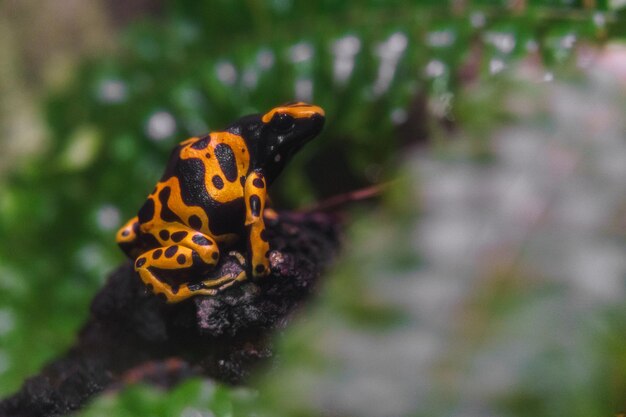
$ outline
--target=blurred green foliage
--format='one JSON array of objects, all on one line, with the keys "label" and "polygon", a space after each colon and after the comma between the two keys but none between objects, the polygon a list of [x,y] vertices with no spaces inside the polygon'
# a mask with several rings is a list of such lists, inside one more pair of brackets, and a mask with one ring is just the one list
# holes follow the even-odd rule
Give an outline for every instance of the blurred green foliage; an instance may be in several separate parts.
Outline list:
[{"label": "blurred green foliage", "polygon": [[205,415],[208,408],[215,417],[225,417],[233,415],[234,402],[251,395],[244,390],[231,389],[226,387],[216,386],[208,381],[193,380],[182,384],[167,395],[163,395],[157,388],[146,386],[134,386],[115,396],[105,395],[100,398],[82,414],[88,417],[96,417],[113,415],[122,417],[141,416],[169,417],[174,416],[191,416]]},{"label": "blurred green foliage", "polygon": [[[623,34],[622,11],[604,2],[542,0],[524,2],[518,11],[507,2],[477,1],[468,6],[429,1],[335,1],[301,2],[285,0],[239,2],[171,0],[163,16],[134,23],[122,34],[117,55],[87,59],[62,89],[52,93],[44,105],[51,137],[47,147],[3,182],[0,192],[0,319],[0,395],[16,390],[23,379],[70,345],[76,331],[88,313],[88,302],[109,271],[124,258],[112,238],[117,227],[135,212],[160,175],[171,147],[181,139],[223,127],[241,115],[264,110],[294,98],[311,100],[327,109],[328,121],[325,133],[296,158],[272,191],[284,206],[296,206],[332,193],[394,177],[404,144],[425,140],[411,125],[412,118],[421,117],[436,148],[446,152],[453,127],[461,126],[477,158],[489,157],[487,133],[508,116],[501,108],[508,87],[507,68],[521,59],[535,59],[548,65],[547,74],[577,65],[572,54],[579,43],[604,41]],[[417,255],[402,245],[404,222],[414,222],[419,212],[405,206],[402,190],[378,212],[356,222],[355,229],[375,230],[377,238],[387,235],[387,251],[371,253],[356,248],[358,263],[346,261],[323,296],[328,300],[317,314],[329,320],[356,320],[359,325],[402,325],[403,311],[381,304],[354,278],[366,271],[416,268]],[[184,415],[188,407],[208,408],[217,416],[236,415],[233,403],[262,410],[254,395],[196,381],[187,383],[165,397],[152,388],[133,387],[116,396],[103,397],[83,415]],[[513,415],[530,415],[524,405],[539,402],[533,392],[507,400]],[[285,375],[306,356],[299,343],[285,348]],[[489,80],[476,89],[466,87],[478,80]],[[296,341],[312,337],[296,331]],[[621,350],[615,341],[602,348]],[[325,173],[321,182],[312,173]],[[298,409],[293,415],[310,415]],[[426,97],[422,106],[417,97]]]}]

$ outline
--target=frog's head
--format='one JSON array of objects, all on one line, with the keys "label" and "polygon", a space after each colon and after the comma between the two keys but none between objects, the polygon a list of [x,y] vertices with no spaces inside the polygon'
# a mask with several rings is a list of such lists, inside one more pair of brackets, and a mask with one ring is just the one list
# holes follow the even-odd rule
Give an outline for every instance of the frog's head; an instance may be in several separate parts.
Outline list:
[{"label": "frog's head", "polygon": [[277,107],[262,115],[245,116],[228,129],[244,136],[251,153],[251,169],[260,169],[270,183],[276,178],[294,154],[305,144],[319,133],[323,126],[325,118],[324,110],[317,106],[301,102],[287,104]]}]

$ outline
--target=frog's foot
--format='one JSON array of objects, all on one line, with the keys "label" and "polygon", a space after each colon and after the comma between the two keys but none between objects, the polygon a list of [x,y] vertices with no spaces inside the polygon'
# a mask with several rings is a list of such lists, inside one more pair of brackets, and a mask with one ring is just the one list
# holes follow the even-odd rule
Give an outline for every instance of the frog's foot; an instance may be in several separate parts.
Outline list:
[{"label": "frog's foot", "polygon": [[177,303],[184,300],[194,296],[201,295],[213,296],[218,293],[218,289],[211,289],[205,288],[200,284],[183,284],[176,288],[176,292],[165,290],[161,293],[157,293],[154,289],[155,294],[161,294],[165,295],[165,299],[167,303]]},{"label": "frog's foot", "polygon": [[[236,283],[244,281],[247,279],[247,275],[245,271],[241,271],[236,275],[228,274],[218,278],[205,280],[200,284],[202,289],[210,289],[216,293],[230,287]],[[195,287],[192,284],[191,287]]]},{"label": "frog's foot", "polygon": [[[236,277],[229,277],[230,279],[226,281],[216,289],[219,291],[222,291],[239,282],[245,281],[247,279],[247,275],[245,271],[245,270],[239,273]],[[202,283],[207,286],[207,281],[206,281]],[[213,286],[214,281],[209,281]]]},{"label": "frog's foot", "polygon": [[198,283],[190,284],[186,283],[174,288],[167,286],[163,288],[163,292],[157,292],[153,286],[152,290],[157,294],[164,294],[168,303],[176,303],[197,295],[204,295],[213,296],[239,282],[245,281],[247,277],[245,271],[241,271],[237,276],[227,275],[219,278],[207,280]]},{"label": "frog's foot", "polygon": [[[245,257],[240,252],[232,250],[227,255],[232,258],[232,265],[220,269],[224,275],[216,278],[213,277],[202,281],[199,285],[203,288],[213,289],[219,292],[239,282],[245,281],[247,279],[246,266],[247,263]],[[190,285],[191,288],[197,288],[194,285]]]},{"label": "frog's foot", "polygon": [[[238,282],[244,281],[247,277],[246,272],[241,270],[237,275],[232,274],[228,274],[218,278],[207,279],[198,283],[188,283],[192,279],[192,274],[198,274],[198,268],[194,268],[193,262],[185,268],[175,269],[167,269],[157,266],[156,262],[152,262],[148,266],[148,259],[145,262],[141,260],[153,257],[153,255],[163,248],[158,248],[143,255],[136,261],[135,268],[139,274],[142,280],[150,290],[156,294],[163,294],[168,303],[176,303],[197,295],[207,295],[212,296]],[[176,254],[172,255],[183,261],[182,256],[191,256],[192,258],[196,255],[190,252],[190,248],[179,247]],[[164,253],[168,250],[173,251],[174,246],[166,249]]]}]

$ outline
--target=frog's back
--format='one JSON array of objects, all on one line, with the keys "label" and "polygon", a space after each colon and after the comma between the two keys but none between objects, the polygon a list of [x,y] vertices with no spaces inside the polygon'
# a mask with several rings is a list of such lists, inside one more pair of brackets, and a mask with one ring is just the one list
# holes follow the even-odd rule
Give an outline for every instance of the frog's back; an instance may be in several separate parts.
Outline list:
[{"label": "frog's back", "polygon": [[250,166],[249,161],[249,152],[245,142],[240,136],[225,132],[218,132],[198,138],[192,138],[180,143],[172,152],[164,174],[138,214],[141,231],[148,234],[154,227],[169,223],[179,223],[211,236],[218,241],[230,241],[243,233],[243,224],[245,217],[245,206],[243,198],[243,185]]}]

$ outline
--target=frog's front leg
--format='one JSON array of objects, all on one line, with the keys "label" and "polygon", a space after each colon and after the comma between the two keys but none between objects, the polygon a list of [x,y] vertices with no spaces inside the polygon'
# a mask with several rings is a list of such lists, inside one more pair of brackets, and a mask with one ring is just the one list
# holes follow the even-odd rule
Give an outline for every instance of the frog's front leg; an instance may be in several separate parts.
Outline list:
[{"label": "frog's front leg", "polygon": [[171,224],[158,230],[149,231],[163,246],[150,250],[140,255],[135,262],[135,268],[144,283],[156,294],[164,294],[168,302],[178,302],[195,295],[214,295],[228,283],[241,278],[228,275],[220,278],[198,282],[197,277],[214,268],[219,259],[219,249],[217,243],[210,237],[188,227],[176,224]]},{"label": "frog's front leg", "polygon": [[139,230],[139,222],[137,216],[135,216],[119,229],[116,235],[116,241],[125,254],[132,259],[136,259],[143,251],[143,246],[138,238]]},{"label": "frog's front leg", "polygon": [[246,219],[245,223],[248,236],[249,271],[254,278],[267,276],[270,272],[269,265],[269,246],[263,216],[267,195],[267,186],[266,181],[262,173],[254,170],[247,178],[245,184],[244,193],[246,208]]}]

